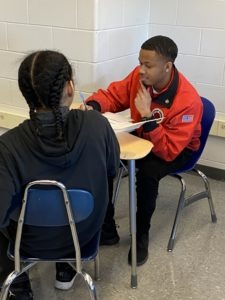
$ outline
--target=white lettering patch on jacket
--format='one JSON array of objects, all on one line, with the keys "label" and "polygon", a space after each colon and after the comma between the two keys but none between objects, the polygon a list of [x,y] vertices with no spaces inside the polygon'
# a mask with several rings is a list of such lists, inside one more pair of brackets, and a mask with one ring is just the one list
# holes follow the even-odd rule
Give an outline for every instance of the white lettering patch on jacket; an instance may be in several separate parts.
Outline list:
[{"label": "white lettering patch on jacket", "polygon": [[182,118],[182,123],[189,123],[193,122],[193,120],[194,116],[192,115],[183,115]]}]

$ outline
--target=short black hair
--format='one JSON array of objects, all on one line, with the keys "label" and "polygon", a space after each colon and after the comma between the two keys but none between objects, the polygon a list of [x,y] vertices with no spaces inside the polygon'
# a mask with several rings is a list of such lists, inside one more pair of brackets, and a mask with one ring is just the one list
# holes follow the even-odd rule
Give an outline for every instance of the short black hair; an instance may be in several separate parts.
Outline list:
[{"label": "short black hair", "polygon": [[150,50],[154,51],[158,54],[164,57],[170,61],[174,63],[178,53],[178,48],[174,41],[168,37],[159,35],[157,36],[155,36],[147,40],[142,44],[141,49],[146,50]]}]

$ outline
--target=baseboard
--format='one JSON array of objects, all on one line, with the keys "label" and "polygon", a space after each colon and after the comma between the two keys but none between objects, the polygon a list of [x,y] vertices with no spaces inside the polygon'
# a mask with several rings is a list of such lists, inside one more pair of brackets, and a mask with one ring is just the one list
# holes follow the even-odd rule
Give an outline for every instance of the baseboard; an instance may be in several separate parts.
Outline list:
[{"label": "baseboard", "polygon": [[225,181],[225,170],[220,169],[206,166],[204,165],[199,165],[201,164],[197,165],[197,168],[202,171],[202,172],[206,174],[206,176],[211,178],[214,179],[222,181]]}]

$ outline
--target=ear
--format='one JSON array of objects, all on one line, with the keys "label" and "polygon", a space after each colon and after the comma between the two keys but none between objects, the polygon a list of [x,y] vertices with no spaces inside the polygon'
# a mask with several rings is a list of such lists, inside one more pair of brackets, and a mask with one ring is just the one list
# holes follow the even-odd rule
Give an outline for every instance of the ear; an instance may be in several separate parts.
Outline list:
[{"label": "ear", "polygon": [[173,63],[171,62],[167,62],[165,65],[165,70],[166,72],[170,72],[173,66]]},{"label": "ear", "polygon": [[68,97],[73,97],[74,93],[74,84],[72,80],[71,80],[69,81],[68,81],[66,86],[66,90]]},{"label": "ear", "polygon": [[68,81],[68,83],[67,81],[64,87],[62,96],[60,102],[60,106],[68,106],[68,108],[71,104],[73,100],[74,94],[74,85],[72,81]]}]

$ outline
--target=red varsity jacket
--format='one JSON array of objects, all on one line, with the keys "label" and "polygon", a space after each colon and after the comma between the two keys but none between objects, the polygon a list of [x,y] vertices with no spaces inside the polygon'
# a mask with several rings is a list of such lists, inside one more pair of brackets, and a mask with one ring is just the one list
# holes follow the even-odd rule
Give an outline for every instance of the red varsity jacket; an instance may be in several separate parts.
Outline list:
[{"label": "red varsity jacket", "polygon": [[[173,77],[167,89],[155,96],[152,91],[152,87],[148,87],[152,97],[151,109],[154,118],[162,118],[161,122],[153,122],[147,123],[136,131],[138,135],[152,142],[154,146],[152,150],[155,155],[166,161],[172,161],[186,148],[196,151],[199,147],[200,143],[199,137],[201,132],[202,104],[200,97],[195,89],[189,81],[174,67]],[[100,89],[94,93],[87,99],[87,103],[92,100],[99,104],[102,112],[118,112],[130,108],[131,116],[134,122],[140,121],[141,117],[135,106],[134,100],[140,85],[139,80],[139,65],[125,78],[120,81],[112,82],[106,90]]]}]

